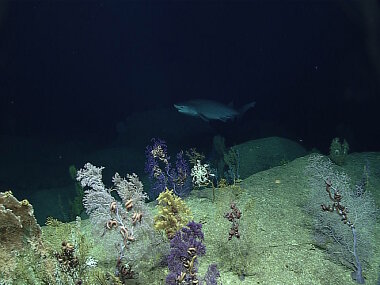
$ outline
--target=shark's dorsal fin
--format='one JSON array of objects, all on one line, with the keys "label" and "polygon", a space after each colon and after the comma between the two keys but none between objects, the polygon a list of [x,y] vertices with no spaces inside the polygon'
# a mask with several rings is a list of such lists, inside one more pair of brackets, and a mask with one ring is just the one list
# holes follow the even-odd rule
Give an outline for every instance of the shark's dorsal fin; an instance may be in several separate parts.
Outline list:
[{"label": "shark's dorsal fin", "polygon": [[254,107],[256,103],[254,100],[253,102],[251,102],[247,104],[246,104],[239,109],[239,113],[238,118],[241,118],[245,113],[246,112],[250,109]]}]

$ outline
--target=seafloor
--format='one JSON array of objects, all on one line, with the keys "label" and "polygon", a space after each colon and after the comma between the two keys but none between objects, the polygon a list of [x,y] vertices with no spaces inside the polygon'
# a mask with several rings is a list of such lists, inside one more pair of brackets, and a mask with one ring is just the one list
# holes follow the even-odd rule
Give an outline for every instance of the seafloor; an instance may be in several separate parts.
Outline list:
[{"label": "seafloor", "polygon": [[[286,152],[297,152],[297,147],[292,147],[292,142],[278,138],[269,138],[245,143],[234,147],[239,149],[241,157],[241,170],[243,179],[240,183],[215,189],[215,198],[213,202],[213,188],[194,189],[185,200],[193,214],[194,220],[202,223],[207,251],[205,256],[199,259],[199,271],[202,276],[210,263],[216,263],[220,271],[222,284],[285,284],[357,284],[351,277],[352,268],[331,257],[324,248],[316,245],[313,230],[313,219],[304,208],[309,202],[311,188],[305,170],[311,153],[293,160]],[[38,284],[36,270],[51,270],[53,276],[58,267],[48,262],[53,260],[46,248],[59,250],[62,240],[69,239],[77,223],[58,223],[42,227],[42,246],[46,252],[42,257],[21,250],[8,252],[6,248],[1,248],[0,255],[0,284]],[[370,165],[371,171],[367,190],[373,194],[377,207],[380,205],[380,153],[352,153],[347,156],[344,166],[336,168],[345,171],[355,182],[362,178],[364,165]],[[80,230],[90,246],[89,255],[98,261],[93,270],[112,271],[112,261],[107,260],[98,236],[93,236],[89,220],[82,218]],[[366,284],[378,284],[380,259],[380,225],[377,219],[372,242],[374,246],[374,254],[364,269]],[[131,280],[125,284],[165,284],[165,278],[168,272],[167,268],[160,263],[155,263],[153,267],[141,274],[141,280]],[[239,228],[241,238],[228,240],[230,224],[224,216],[232,202],[237,204],[242,213]],[[155,202],[150,202],[150,209],[155,212]],[[26,197],[16,197],[20,201]],[[24,274],[29,274],[26,280]],[[9,242],[5,236],[1,237]]]}]

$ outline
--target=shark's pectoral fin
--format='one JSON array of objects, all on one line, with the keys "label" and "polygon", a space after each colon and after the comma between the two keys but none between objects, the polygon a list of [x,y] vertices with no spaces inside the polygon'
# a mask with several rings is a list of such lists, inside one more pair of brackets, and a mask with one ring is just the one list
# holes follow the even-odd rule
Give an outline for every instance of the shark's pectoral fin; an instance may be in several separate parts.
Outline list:
[{"label": "shark's pectoral fin", "polygon": [[203,114],[198,114],[199,117],[203,120],[207,122],[209,122],[209,119],[202,115]]}]

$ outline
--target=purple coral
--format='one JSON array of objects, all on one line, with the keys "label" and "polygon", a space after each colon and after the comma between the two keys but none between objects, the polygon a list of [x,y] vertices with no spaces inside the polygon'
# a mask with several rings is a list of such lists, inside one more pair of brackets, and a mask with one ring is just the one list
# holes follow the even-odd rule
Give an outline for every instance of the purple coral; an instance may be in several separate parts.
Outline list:
[{"label": "purple coral", "polygon": [[166,285],[189,284],[196,284],[217,285],[220,274],[216,264],[210,264],[204,278],[200,278],[197,276],[198,266],[198,257],[205,255],[206,251],[206,247],[203,243],[204,237],[202,230],[202,224],[192,221],[175,234],[174,238],[170,241],[170,253],[168,257],[168,266],[170,271],[166,279]]},{"label": "purple coral", "polygon": [[152,183],[152,198],[155,198],[160,193],[165,190],[168,185],[168,179],[166,174],[170,169],[169,162],[170,158],[167,153],[167,146],[165,141],[158,139],[152,138],[153,145],[148,145],[145,152],[146,156],[145,171],[148,175]]},{"label": "purple coral", "polygon": [[147,160],[145,166],[145,171],[150,175],[148,176],[152,178],[160,175],[161,166],[163,165],[165,170],[168,171],[170,167],[169,162],[170,158],[167,153],[167,146],[165,141],[160,139],[155,139],[154,137],[151,141],[153,142],[153,145],[148,145],[145,152]]},{"label": "purple coral", "polygon": [[216,264],[214,263],[212,264],[210,264],[204,278],[206,285],[217,285],[218,283],[218,278],[220,277],[220,273],[218,269]]},{"label": "purple coral", "polygon": [[176,159],[176,168],[171,170],[171,179],[172,177],[171,185],[176,195],[182,197],[189,193],[191,190],[192,184],[190,172],[190,168],[188,163],[185,159],[183,153],[183,151],[181,151],[177,154]]},{"label": "purple coral", "polygon": [[189,166],[183,155],[182,151],[177,154],[175,168],[172,168],[170,161],[170,156],[168,155],[166,142],[164,140],[152,138],[153,145],[146,146],[146,157],[145,172],[148,173],[149,177],[152,182],[152,198],[157,197],[159,193],[165,190],[166,188],[173,189],[174,193],[179,196],[183,196],[187,194],[191,191],[190,170]]},{"label": "purple coral", "polygon": [[205,255],[206,249],[203,243],[204,237],[202,230],[202,224],[192,221],[175,234],[174,238],[170,241],[170,253],[168,257],[168,265],[170,272],[166,279],[166,284],[173,285],[180,283],[179,280],[183,281],[187,284],[192,284],[198,280],[197,277],[198,264],[197,257]]}]

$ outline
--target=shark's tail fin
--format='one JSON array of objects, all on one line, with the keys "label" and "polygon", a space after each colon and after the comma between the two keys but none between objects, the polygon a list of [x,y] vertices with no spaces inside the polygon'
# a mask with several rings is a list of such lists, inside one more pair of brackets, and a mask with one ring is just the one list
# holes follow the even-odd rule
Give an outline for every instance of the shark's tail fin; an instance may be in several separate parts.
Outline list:
[{"label": "shark's tail fin", "polygon": [[239,109],[239,116],[237,117],[241,118],[245,113],[246,112],[250,109],[254,107],[256,103],[254,100],[253,102],[251,102],[247,104],[246,104]]}]

